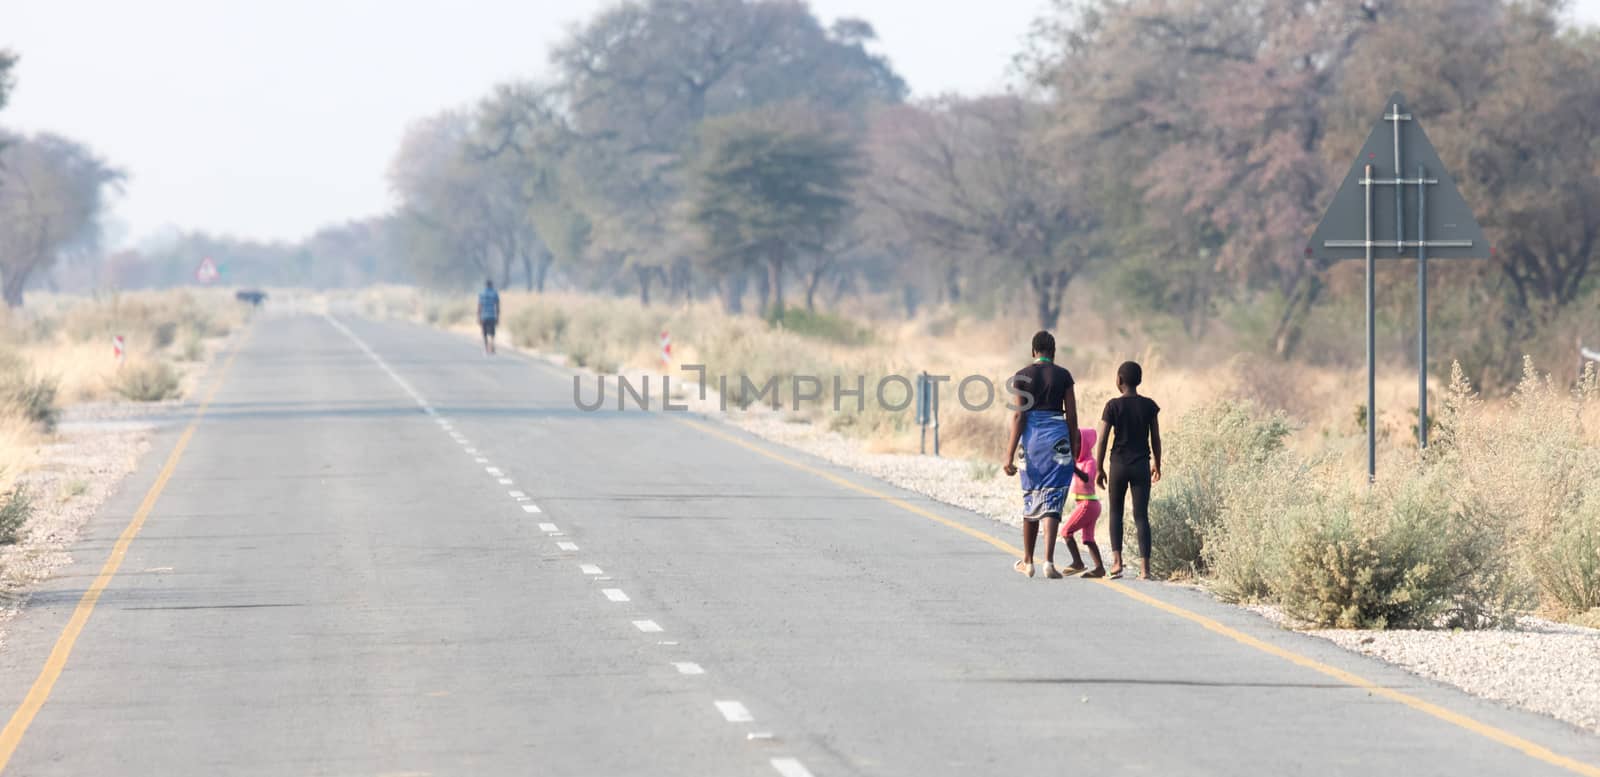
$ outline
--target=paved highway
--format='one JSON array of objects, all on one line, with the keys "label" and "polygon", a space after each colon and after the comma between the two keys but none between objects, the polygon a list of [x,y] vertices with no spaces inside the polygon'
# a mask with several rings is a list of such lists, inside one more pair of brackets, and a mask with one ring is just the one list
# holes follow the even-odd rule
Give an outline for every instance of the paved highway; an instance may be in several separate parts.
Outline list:
[{"label": "paved highway", "polygon": [[674,414],[576,410],[570,373],[508,354],[486,359],[471,340],[411,325],[305,315],[259,318],[198,394],[193,414],[159,433],[146,461],[91,523],[70,564],[35,595],[0,653],[0,762],[6,775],[1013,775],[1028,773],[1160,775],[1600,774],[1600,739],[1541,716],[1510,711],[1287,631],[1175,585],[1025,579],[1011,571],[1011,529],[746,436],[723,425]]}]

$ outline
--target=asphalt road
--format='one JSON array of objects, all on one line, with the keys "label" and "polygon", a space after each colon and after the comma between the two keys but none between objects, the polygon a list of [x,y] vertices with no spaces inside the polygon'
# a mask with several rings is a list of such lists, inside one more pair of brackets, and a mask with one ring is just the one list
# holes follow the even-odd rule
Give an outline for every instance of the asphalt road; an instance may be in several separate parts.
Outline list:
[{"label": "asphalt road", "polygon": [[[570,373],[510,355],[486,359],[468,339],[419,327],[340,317],[266,315],[253,325],[230,368],[212,371],[210,405],[189,434],[182,423],[160,431],[146,460],[88,528],[71,564],[34,596],[0,652],[0,701],[10,721],[0,739],[6,775],[998,775],[1012,774],[1325,775],[1600,774],[1600,739],[1544,717],[1510,711],[1293,633],[1174,585],[1023,579],[985,533],[1012,542],[1011,529],[747,437],[715,422],[686,423],[682,414],[576,410]],[[144,513],[115,574],[94,583],[124,530]],[[154,484],[160,498],[139,510]]]}]

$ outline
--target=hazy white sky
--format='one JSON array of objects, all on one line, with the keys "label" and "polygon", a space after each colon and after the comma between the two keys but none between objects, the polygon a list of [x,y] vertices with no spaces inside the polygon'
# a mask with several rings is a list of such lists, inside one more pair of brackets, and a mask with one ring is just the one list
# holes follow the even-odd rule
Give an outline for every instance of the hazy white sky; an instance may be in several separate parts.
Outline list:
[{"label": "hazy white sky", "polygon": [[[572,24],[611,4],[611,0],[0,0],[0,45],[21,55],[13,101],[0,115],[0,124],[26,131],[53,130],[87,142],[130,174],[115,213],[137,238],[169,225],[262,238],[295,239],[326,223],[383,212],[391,203],[384,172],[407,121],[477,99],[496,81],[543,74],[548,49]],[[865,18],[877,28],[882,46],[916,93],[973,92],[1001,85],[1032,20],[1049,7],[1049,0],[812,0],[813,7],[828,22],[842,14]],[[1576,16],[1600,23],[1600,0],[1576,0]]]}]

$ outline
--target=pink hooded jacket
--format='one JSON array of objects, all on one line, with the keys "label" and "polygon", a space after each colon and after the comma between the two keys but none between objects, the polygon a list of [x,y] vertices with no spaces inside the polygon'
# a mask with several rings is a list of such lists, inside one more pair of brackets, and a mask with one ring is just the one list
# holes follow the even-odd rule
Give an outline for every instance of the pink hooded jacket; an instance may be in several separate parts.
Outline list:
[{"label": "pink hooded jacket", "polygon": [[1096,493],[1095,480],[1098,474],[1094,456],[1094,448],[1097,438],[1096,430],[1089,428],[1080,428],[1080,448],[1076,467],[1088,476],[1087,482],[1082,478],[1074,478],[1070,493],[1092,495]]}]

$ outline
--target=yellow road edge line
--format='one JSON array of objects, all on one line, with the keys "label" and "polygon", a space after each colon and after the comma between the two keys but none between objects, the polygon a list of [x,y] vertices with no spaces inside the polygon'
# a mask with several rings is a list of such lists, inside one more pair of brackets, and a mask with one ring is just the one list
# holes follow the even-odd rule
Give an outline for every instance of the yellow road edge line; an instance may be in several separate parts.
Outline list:
[{"label": "yellow road edge line", "polygon": [[83,594],[24,699],[0,733],[0,772],[4,771],[34,719],[47,701],[69,658],[77,639],[85,627],[101,595],[117,573],[132,542],[138,534],[176,468],[195,431],[246,341],[250,330],[246,331],[221,368],[138,507],[133,517],[121,533],[95,579]]},{"label": "yellow road edge line", "polygon": [[[1185,608],[1166,602],[1112,580],[1097,580],[1101,584],[1127,597],[1193,623],[1236,642],[1401,704],[1518,751],[1532,758],[1586,777],[1600,777],[1600,767],[1562,755],[1534,742],[1420,698],[1379,684],[1363,677],[1267,642]],[[680,422],[708,435],[733,444],[855,492],[874,497],[914,514],[978,539],[1020,558],[1024,555],[1021,549],[995,536],[944,517],[887,493],[865,486],[783,455],[700,421],[678,418]]]}]

